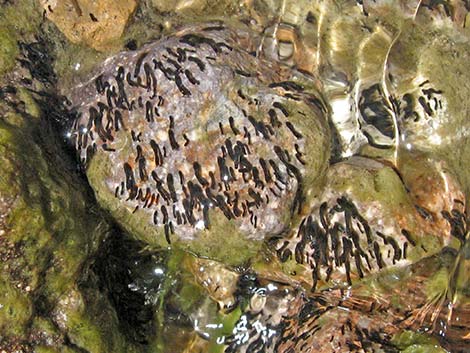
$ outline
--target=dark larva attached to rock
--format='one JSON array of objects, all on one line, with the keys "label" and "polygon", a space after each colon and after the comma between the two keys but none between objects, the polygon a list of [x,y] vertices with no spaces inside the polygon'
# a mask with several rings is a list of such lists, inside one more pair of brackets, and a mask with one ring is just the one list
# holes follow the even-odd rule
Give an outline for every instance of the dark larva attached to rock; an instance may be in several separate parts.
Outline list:
[{"label": "dark larva attached to rock", "polygon": [[[327,182],[322,195],[315,199],[310,214],[303,218],[299,226],[286,237],[275,237],[270,240],[271,248],[285,268],[291,268],[293,264],[305,270],[300,279],[315,291],[329,285],[342,286],[349,286],[363,278],[388,268],[405,266],[425,257],[433,255],[452,242],[452,237],[461,238],[462,230],[444,234],[436,229],[428,228],[430,222],[422,217],[414,205],[399,177],[392,169],[373,160],[360,157],[354,157],[346,162],[341,162],[332,166],[327,173]],[[452,225],[455,221],[446,210],[443,215]],[[462,222],[463,217],[461,212],[453,210],[454,216]],[[387,193],[393,193],[393,198]]]},{"label": "dark larva attached to rock", "polygon": [[[316,181],[325,169],[329,154],[329,135],[325,113],[309,103],[312,99],[321,100],[319,93],[305,93],[299,83],[281,81],[276,71],[237,46],[237,31],[225,28],[214,31],[192,27],[135,51],[124,52],[106,60],[98,69],[96,75],[76,87],[71,97],[79,116],[73,124],[71,135],[82,161],[87,167],[87,174],[100,202],[115,214],[116,218],[138,237],[148,242],[164,244],[164,237],[186,240],[198,238],[198,234],[224,233],[223,228],[216,227],[232,221],[242,238],[259,240],[279,233],[286,227],[293,212],[299,212]],[[90,160],[87,156],[88,146],[96,146],[96,152]],[[139,197],[147,191],[156,197]],[[301,98],[294,100],[288,97],[289,92]],[[123,190],[117,188],[123,181],[125,186]]]}]

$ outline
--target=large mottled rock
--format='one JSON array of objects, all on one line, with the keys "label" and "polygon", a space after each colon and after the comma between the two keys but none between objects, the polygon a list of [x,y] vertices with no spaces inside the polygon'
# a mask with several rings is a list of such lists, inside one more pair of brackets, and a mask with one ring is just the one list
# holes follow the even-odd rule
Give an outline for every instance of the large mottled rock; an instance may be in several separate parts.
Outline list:
[{"label": "large mottled rock", "polygon": [[42,6],[48,19],[55,23],[57,26],[70,41],[74,43],[83,43],[97,50],[105,50],[113,46],[114,42],[121,37],[129,17],[135,9],[137,2],[133,0],[118,1],[114,0],[102,0],[98,1],[78,0],[59,1],[51,0],[39,0]]},{"label": "large mottled rock", "polygon": [[[437,253],[445,246],[460,247],[461,235],[455,235],[448,226],[461,219],[454,219],[459,214],[463,216],[465,205],[462,192],[455,185],[441,193],[421,194],[417,200],[411,197],[398,175],[393,169],[373,160],[360,157],[354,157],[349,160],[333,165],[327,173],[327,184],[321,196],[314,201],[311,214],[303,219],[300,227],[294,229],[289,237],[281,237],[273,242],[274,249],[287,272],[316,288],[326,284],[335,286],[350,285],[358,280],[391,267],[401,267]],[[448,220],[438,217],[433,218],[430,210],[428,215],[424,209],[429,202],[427,198],[434,201]],[[412,190],[420,189],[413,177],[419,177],[408,170],[406,176]],[[437,179],[432,181],[437,187],[441,181]],[[433,184],[428,180],[427,184],[430,189]]]},{"label": "large mottled rock", "polygon": [[[127,351],[128,345],[119,332],[114,310],[105,296],[100,293],[88,270],[92,257],[109,231],[109,227],[99,214],[90,194],[76,172],[75,165],[58,145],[57,137],[46,122],[41,109],[30,92],[16,81],[17,76],[28,81],[31,88],[44,89],[42,85],[21,68],[17,68],[8,75],[8,86],[1,84],[0,124],[0,352],[122,352]],[[41,47],[36,43],[31,46],[36,50]]]},{"label": "large mottled rock", "polygon": [[122,53],[105,61],[95,75],[76,87],[70,97],[78,114],[69,135],[87,169],[88,178],[99,200],[130,233],[149,244],[163,245],[177,241],[199,254],[235,263],[252,255],[265,237],[281,233],[290,223],[292,216],[301,212],[306,200],[311,198],[321,182],[330,152],[327,112],[320,95],[311,88],[309,93],[300,83],[280,80],[275,70],[276,64],[269,65],[240,48],[237,41],[248,36],[219,25],[187,28],[170,37],[143,47],[138,51]]}]

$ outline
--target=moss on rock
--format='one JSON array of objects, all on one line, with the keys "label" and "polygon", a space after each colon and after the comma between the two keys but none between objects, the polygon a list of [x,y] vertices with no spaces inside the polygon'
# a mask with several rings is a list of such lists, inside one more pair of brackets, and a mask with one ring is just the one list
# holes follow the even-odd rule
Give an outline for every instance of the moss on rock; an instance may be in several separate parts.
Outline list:
[{"label": "moss on rock", "polygon": [[[28,91],[18,88],[0,106],[0,258],[2,262],[0,275],[0,347],[40,351],[72,352],[80,349],[90,352],[129,352],[129,345],[119,331],[113,308],[105,297],[100,293],[96,284],[90,283],[87,290],[82,290],[79,285],[86,275],[92,257],[108,233],[109,227],[100,215],[86,186],[81,180],[68,156],[56,144],[56,137],[46,124],[34,99]],[[11,106],[17,108],[15,113]]]}]

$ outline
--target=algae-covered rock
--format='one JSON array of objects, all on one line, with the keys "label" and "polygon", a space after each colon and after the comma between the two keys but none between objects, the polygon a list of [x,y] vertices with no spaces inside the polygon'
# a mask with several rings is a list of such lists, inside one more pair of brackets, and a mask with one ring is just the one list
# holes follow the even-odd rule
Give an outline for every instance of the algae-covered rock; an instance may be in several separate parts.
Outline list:
[{"label": "algae-covered rock", "polygon": [[19,51],[18,41],[27,36],[32,34],[36,31],[40,21],[40,12],[35,0],[25,0],[18,4],[3,4],[0,8],[0,75],[2,75],[6,73],[14,67]]},{"label": "algae-covered rock", "polygon": [[239,263],[251,257],[261,245],[262,238],[278,234],[289,225],[291,217],[299,212],[321,182],[329,155],[329,134],[326,117],[327,113],[318,92],[308,92],[301,84],[289,81],[279,81],[277,73],[268,65],[256,59],[239,47],[236,40],[237,32],[220,24],[186,28],[175,35],[143,47],[139,51],[123,53],[109,59],[98,69],[98,73],[77,86],[70,98],[78,111],[69,136],[87,167],[87,175],[99,201],[134,236],[151,245],[163,246],[169,243],[179,243],[198,254],[232,263]]},{"label": "algae-covered rock", "polygon": [[451,230],[451,225],[449,222],[450,215],[458,213],[462,214],[465,213],[465,198],[464,191],[457,179],[456,174],[451,171],[449,165],[444,161],[437,161],[428,153],[422,153],[415,150],[404,150],[399,154],[398,166],[400,174],[416,208],[424,220],[428,221],[428,225],[433,228],[433,232],[437,234],[450,234]]},{"label": "algae-covered rock", "polygon": [[[427,220],[419,213],[398,174],[392,169],[376,161],[355,156],[349,160],[333,165],[326,174],[327,183],[323,192],[314,202],[311,214],[303,219],[299,227],[293,230],[287,238],[281,237],[272,242],[275,250],[287,273],[295,271],[300,279],[309,283],[315,288],[326,283],[330,285],[349,285],[355,281],[388,267],[403,266],[438,252],[445,246],[459,247],[459,239],[448,231],[430,227]],[[311,269],[307,272],[295,270],[297,267]],[[439,195],[432,194],[428,197],[439,198]],[[448,198],[447,194],[442,196],[444,202]]]},{"label": "algae-covered rock", "polygon": [[427,352],[432,353],[443,353],[447,352],[435,340],[418,333],[410,331],[406,331],[397,335],[393,338],[393,342],[399,347],[401,352],[406,353],[423,353]]},{"label": "algae-covered rock", "polygon": [[15,39],[11,32],[5,27],[1,28],[0,26],[0,41],[1,45],[0,54],[0,67],[1,69],[0,74],[9,69],[14,65],[15,59],[19,51],[15,41]]},{"label": "algae-covered rock", "polygon": [[[85,351],[92,352],[127,351],[127,344],[119,333],[114,311],[107,299],[100,294],[97,286],[90,281],[86,290],[82,289],[81,283],[86,277],[91,258],[96,252],[102,240],[107,236],[109,227],[92,205],[93,199],[76,172],[72,161],[57,144],[57,136],[50,128],[32,94],[15,81],[14,76],[29,78],[29,73],[17,67],[14,73],[10,74],[9,86],[1,88],[3,100],[0,104],[0,257],[2,263],[0,270],[0,347],[3,352],[26,352],[39,351],[70,352]],[[33,77],[34,85],[41,86]]]},{"label": "algae-covered rock", "polygon": [[44,10],[47,18],[54,22],[67,38],[73,43],[83,43],[97,50],[105,50],[116,44],[115,42],[122,36],[129,17],[135,9],[137,2],[133,0],[118,1],[114,0],[103,0],[97,1],[77,0],[61,1],[41,0],[39,1]]}]

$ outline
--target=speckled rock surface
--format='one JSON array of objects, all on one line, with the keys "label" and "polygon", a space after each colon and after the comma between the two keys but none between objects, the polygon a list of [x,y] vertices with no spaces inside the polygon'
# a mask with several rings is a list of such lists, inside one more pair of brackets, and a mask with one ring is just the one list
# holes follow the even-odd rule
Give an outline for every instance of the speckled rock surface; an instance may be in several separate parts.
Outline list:
[{"label": "speckled rock surface", "polygon": [[[402,267],[439,252],[446,246],[460,247],[460,239],[451,235],[449,224],[447,220],[439,218],[434,219],[423,212],[409,195],[398,174],[392,169],[376,161],[360,157],[354,157],[346,161],[332,166],[327,173],[327,183],[321,196],[314,201],[311,214],[303,219],[300,227],[292,231],[292,235],[276,240],[274,248],[288,273],[295,272],[300,281],[305,281],[314,287],[350,285],[358,280],[391,267]],[[440,210],[445,214],[458,213],[463,214],[465,207],[461,190],[450,190],[444,195],[435,194],[434,202],[443,203],[450,198],[453,202]],[[432,183],[428,181],[427,186],[432,187]],[[423,184],[415,183],[418,187]],[[438,179],[434,182],[438,185]]]},{"label": "speckled rock surface", "polygon": [[[0,228],[0,314],[0,352],[169,352],[173,353],[316,352],[468,352],[470,322],[470,247],[466,199],[470,189],[468,103],[468,4],[463,1],[322,0],[163,1],[113,2],[0,0],[0,71],[9,73],[0,86],[1,125]],[[50,128],[49,122],[64,123],[56,88],[73,100],[77,115],[73,129]],[[75,144],[80,161],[66,165],[70,142]],[[107,221],[116,220],[111,237],[107,237]],[[78,162],[87,168],[87,175],[77,175]],[[28,57],[14,57],[26,49]]]},{"label": "speckled rock surface", "polygon": [[85,44],[97,50],[106,50],[116,44],[115,41],[119,39],[123,33],[129,17],[135,9],[137,2],[134,0],[126,0],[122,1],[112,0],[101,0],[97,1],[79,0],[55,1],[57,0],[38,0],[43,8],[45,16],[57,25],[57,26],[71,42]]},{"label": "speckled rock surface", "polygon": [[[288,227],[292,216],[301,212],[305,202],[320,184],[330,152],[326,110],[319,93],[308,92],[300,83],[279,80],[274,65],[256,59],[237,45],[236,32],[222,26],[190,27],[174,35],[143,47],[139,51],[123,53],[106,61],[95,76],[76,87],[71,99],[78,113],[69,137],[79,151],[82,162],[87,164],[87,174],[99,200],[130,233],[150,244],[163,244],[178,240],[185,242],[190,249],[207,256],[238,262],[263,238],[278,234]],[[227,257],[223,246],[239,248],[238,255],[228,248],[231,256]],[[222,243],[217,240],[221,235],[225,238]]]}]

